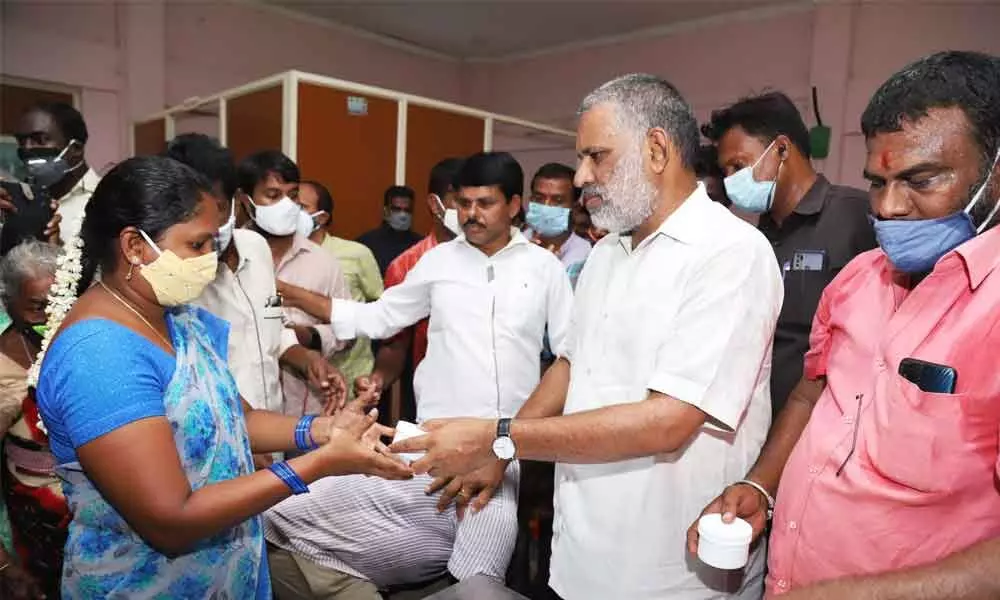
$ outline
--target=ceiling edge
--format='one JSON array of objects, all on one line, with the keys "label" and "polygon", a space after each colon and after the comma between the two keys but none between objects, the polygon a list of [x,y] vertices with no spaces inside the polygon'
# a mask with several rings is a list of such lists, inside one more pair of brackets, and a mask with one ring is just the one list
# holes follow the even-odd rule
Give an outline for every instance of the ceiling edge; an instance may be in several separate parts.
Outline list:
[{"label": "ceiling edge", "polygon": [[236,3],[247,5],[272,12],[296,20],[314,24],[345,33],[420,56],[448,62],[461,62],[460,58],[403,40],[345,24],[338,21],[301,12],[294,9],[269,3],[264,0],[235,0]]},{"label": "ceiling edge", "polygon": [[791,0],[781,4],[752,9],[746,9],[698,19],[694,19],[636,30],[627,33],[598,37],[583,41],[570,42],[529,51],[514,53],[497,57],[467,57],[463,62],[476,64],[503,63],[535,58],[583,49],[606,46],[669,36],[675,34],[729,23],[759,20],[809,11],[815,7],[816,0]]}]

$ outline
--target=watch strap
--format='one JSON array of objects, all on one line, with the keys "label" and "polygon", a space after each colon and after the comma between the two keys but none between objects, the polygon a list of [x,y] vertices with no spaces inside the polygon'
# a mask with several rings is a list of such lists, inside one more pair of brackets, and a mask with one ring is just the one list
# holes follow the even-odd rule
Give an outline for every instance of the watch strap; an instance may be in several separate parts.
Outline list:
[{"label": "watch strap", "polygon": [[512,419],[510,418],[501,418],[498,420],[496,438],[504,437],[510,437],[510,431]]}]

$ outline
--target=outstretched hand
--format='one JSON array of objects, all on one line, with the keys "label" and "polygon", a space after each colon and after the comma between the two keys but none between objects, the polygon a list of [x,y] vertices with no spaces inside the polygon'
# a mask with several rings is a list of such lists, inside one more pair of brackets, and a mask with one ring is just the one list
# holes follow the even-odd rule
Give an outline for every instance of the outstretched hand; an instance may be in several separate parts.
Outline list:
[{"label": "outstretched hand", "polygon": [[373,371],[370,375],[357,377],[353,383],[356,396],[366,393],[373,393],[377,399],[381,395],[384,387],[384,379],[381,373],[377,371]]},{"label": "outstretched hand", "polygon": [[425,435],[411,438],[394,443],[389,449],[396,453],[426,453],[410,465],[415,473],[427,473],[436,478],[449,478],[466,474],[486,466],[496,459],[491,447],[496,435],[496,421],[488,419],[462,418],[434,420],[423,423],[421,427],[429,433]]},{"label": "outstretched hand", "polygon": [[327,475],[363,474],[374,475],[388,479],[410,479],[413,475],[412,469],[391,453],[382,441],[382,437],[392,437],[394,430],[377,423],[378,412],[376,408],[366,412],[360,411],[360,405],[355,401],[346,406],[332,417],[329,432],[329,439],[320,450],[327,454],[329,467]]},{"label": "outstretched hand", "polygon": [[306,374],[311,387],[323,396],[324,405],[323,414],[330,415],[344,406],[347,396],[347,385],[346,380],[341,372],[330,364],[320,353],[311,350]]}]

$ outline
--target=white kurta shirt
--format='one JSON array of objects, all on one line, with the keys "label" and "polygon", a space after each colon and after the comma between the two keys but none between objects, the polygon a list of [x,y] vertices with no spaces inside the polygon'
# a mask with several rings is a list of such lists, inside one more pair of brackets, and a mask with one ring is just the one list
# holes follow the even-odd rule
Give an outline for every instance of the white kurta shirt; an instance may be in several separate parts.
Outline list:
[{"label": "white kurta shirt", "polygon": [[57,212],[63,217],[60,225],[60,239],[64,243],[79,235],[85,213],[85,209],[101,178],[93,169],[89,169],[69,192],[59,199]]},{"label": "white kurta shirt", "polygon": [[[771,415],[769,381],[772,336],[783,298],[782,282],[772,249],[762,234],[709,198],[701,185],[651,236],[632,249],[631,238],[610,234],[593,248],[578,282],[571,330],[560,354],[572,362],[565,414],[644,400],[652,389],[697,407],[710,419],[685,447],[673,453],[596,465],[557,464],[551,585],[565,600],[702,599],[723,597],[741,585],[731,576],[701,564],[686,552],[686,530],[707,504],[729,484],[744,477],[765,440]],[[759,599],[763,563],[758,556],[747,576],[757,575],[753,590]]]},{"label": "white kurta shirt", "polygon": [[508,245],[490,258],[461,237],[428,250],[401,284],[389,288],[377,302],[365,304],[337,300],[333,306],[332,321],[337,338],[352,338],[359,334],[381,340],[426,317],[430,317],[427,354],[416,370],[414,381],[418,421],[449,417],[512,417],[536,387],[540,373],[540,355],[547,324],[553,345],[561,343],[567,330],[572,304],[572,290],[563,266],[555,255],[527,241],[516,229]]},{"label": "white kurta shirt", "polygon": [[283,400],[280,380],[279,357],[298,342],[293,331],[284,327],[282,307],[274,301],[276,294],[276,282],[271,250],[265,239],[255,232],[244,229],[234,229],[232,241],[240,257],[235,272],[226,265],[220,264],[215,279],[194,303],[230,323],[229,350],[228,362],[241,395],[253,408],[282,412]]}]

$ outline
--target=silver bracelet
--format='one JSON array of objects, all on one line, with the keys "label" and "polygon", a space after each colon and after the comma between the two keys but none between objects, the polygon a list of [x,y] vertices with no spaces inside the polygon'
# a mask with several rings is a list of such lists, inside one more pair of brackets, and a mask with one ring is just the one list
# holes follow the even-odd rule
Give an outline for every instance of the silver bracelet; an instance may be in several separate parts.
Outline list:
[{"label": "silver bracelet", "polygon": [[741,485],[739,484],[747,485],[753,488],[761,494],[765,498],[767,506],[767,519],[770,520],[773,515],[775,500],[767,490],[763,486],[756,482],[749,479],[741,479],[732,485]]}]

